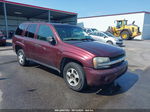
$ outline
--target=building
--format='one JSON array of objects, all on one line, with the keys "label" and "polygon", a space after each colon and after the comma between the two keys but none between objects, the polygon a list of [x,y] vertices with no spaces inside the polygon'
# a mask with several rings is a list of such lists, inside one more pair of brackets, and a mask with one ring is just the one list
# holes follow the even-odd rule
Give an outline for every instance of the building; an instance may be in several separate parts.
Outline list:
[{"label": "building", "polygon": [[70,12],[64,11],[53,9],[47,8],[36,6],[24,4],[20,3],[12,2],[4,0],[0,0],[0,30],[4,32],[7,37],[9,37],[9,32],[14,32],[17,26],[21,23],[27,21],[41,21],[57,23],[61,23],[76,24],[77,22],[77,13]]},{"label": "building", "polygon": [[101,31],[105,31],[107,30],[109,26],[113,26],[115,25],[115,21],[118,20],[128,20],[128,24],[132,24],[133,22],[134,21],[135,21],[135,25],[139,26],[140,30],[140,32],[141,32],[143,33],[139,36],[135,37],[135,39],[146,40],[146,39],[150,39],[150,12],[143,11],[141,12],[125,13],[120,14],[104,15],[98,16],[84,17],[78,18],[78,25],[82,26],[80,27],[91,28],[95,28]]}]

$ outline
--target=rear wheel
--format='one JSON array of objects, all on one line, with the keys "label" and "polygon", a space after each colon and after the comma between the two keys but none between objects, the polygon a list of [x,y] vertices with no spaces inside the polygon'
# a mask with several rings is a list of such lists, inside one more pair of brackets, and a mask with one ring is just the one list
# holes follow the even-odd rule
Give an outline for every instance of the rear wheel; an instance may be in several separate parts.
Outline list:
[{"label": "rear wheel", "polygon": [[124,40],[129,40],[130,39],[130,35],[128,31],[123,31],[121,34],[121,38]]},{"label": "rear wheel", "polygon": [[68,63],[64,68],[63,73],[63,75],[64,79],[68,86],[72,89],[76,91],[80,91],[84,90],[87,86],[87,84],[84,71],[81,65],[78,64],[73,62]]},{"label": "rear wheel", "polygon": [[17,53],[17,55],[18,63],[22,66],[27,66],[29,62],[29,61],[26,60],[26,57],[24,51],[21,49],[19,49]]}]

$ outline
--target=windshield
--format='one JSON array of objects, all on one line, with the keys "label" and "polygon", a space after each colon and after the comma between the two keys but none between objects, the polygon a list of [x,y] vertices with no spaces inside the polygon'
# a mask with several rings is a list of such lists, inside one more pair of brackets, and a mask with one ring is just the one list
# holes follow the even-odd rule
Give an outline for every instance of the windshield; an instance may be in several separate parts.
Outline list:
[{"label": "windshield", "polygon": [[78,40],[78,41],[85,40],[91,40],[92,41],[93,40],[92,37],[91,37],[85,32],[84,31],[82,28],[76,26],[64,25],[54,25],[55,28],[61,39],[61,40],[66,41],[68,41],[73,40],[71,41]]}]

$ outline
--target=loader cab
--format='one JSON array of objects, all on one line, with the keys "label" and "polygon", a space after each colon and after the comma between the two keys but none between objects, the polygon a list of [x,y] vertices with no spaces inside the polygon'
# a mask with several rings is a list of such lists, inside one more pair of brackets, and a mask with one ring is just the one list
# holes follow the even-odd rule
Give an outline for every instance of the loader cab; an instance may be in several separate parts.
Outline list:
[{"label": "loader cab", "polygon": [[127,25],[127,20],[117,20],[116,23],[116,27],[119,28],[123,27],[123,26]]}]

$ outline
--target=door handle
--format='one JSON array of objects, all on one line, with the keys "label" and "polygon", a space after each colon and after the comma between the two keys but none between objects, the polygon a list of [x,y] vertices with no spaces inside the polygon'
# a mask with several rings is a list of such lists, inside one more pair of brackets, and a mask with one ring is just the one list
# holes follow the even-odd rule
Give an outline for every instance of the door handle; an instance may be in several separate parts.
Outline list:
[{"label": "door handle", "polygon": [[46,48],[41,46],[42,45],[37,44],[33,44],[37,47],[40,47],[44,50],[46,50]]},{"label": "door handle", "polygon": [[43,47],[42,46],[43,50],[47,50],[45,49],[47,48]]},{"label": "door handle", "polygon": [[41,45],[37,44],[33,44],[37,47],[41,47]]}]

